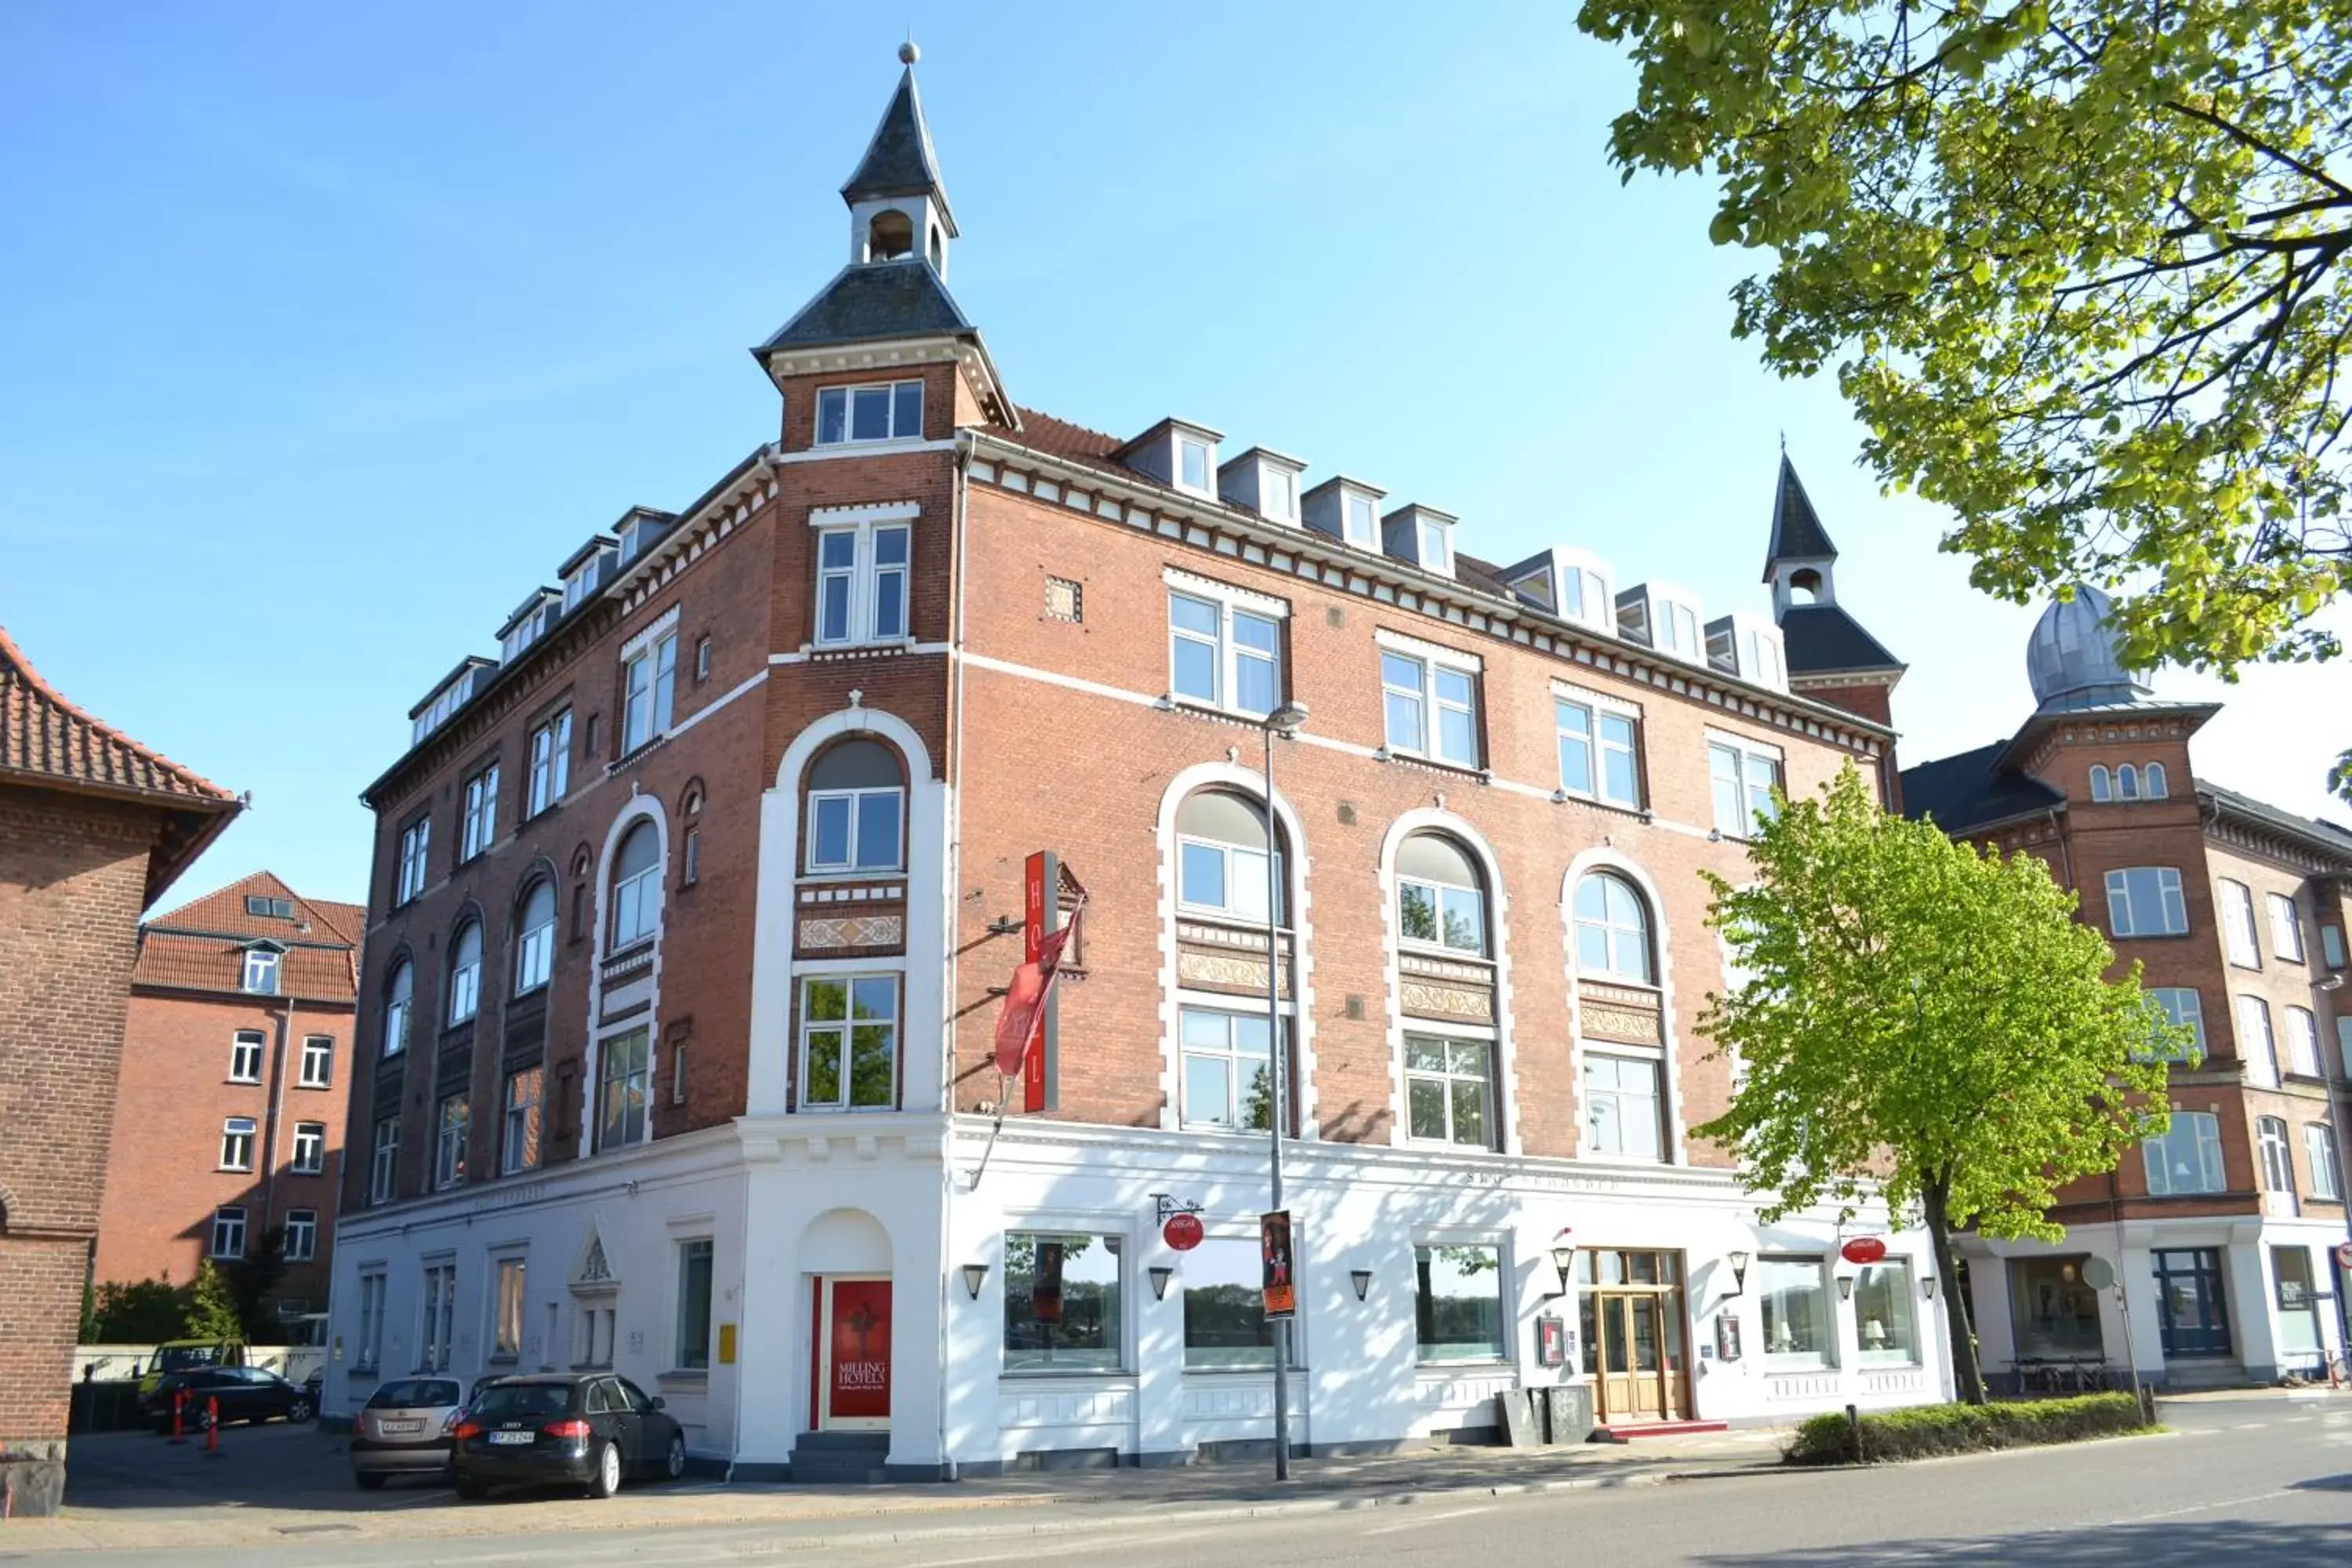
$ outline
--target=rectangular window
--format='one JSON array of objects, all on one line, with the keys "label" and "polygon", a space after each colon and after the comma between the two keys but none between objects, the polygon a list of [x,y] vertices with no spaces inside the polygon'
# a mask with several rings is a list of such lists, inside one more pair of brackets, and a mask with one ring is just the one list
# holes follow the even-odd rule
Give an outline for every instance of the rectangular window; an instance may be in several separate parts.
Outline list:
[{"label": "rectangular window", "polygon": [[2256,1126],[2258,1162],[2264,1190],[2291,1195],[2296,1191],[2286,1123],[2284,1120],[2273,1117],[2258,1118]]},{"label": "rectangular window", "polygon": [[1214,599],[1171,590],[1169,597],[1171,640],[1171,692],[1177,697],[1255,716],[1269,714],[1281,700],[1280,626],[1277,618]]},{"label": "rectangular window", "polygon": [[[2218,885],[2228,962],[2236,966],[2259,969],[2261,963],[2252,892],[2245,884],[2223,878]],[[2116,873],[2109,873],[2111,881]]]},{"label": "rectangular window", "polygon": [[1407,877],[1398,878],[1400,935],[1405,942],[1445,948],[1454,952],[1481,957],[1486,955],[1482,889]]},{"label": "rectangular window", "polygon": [[1824,1277],[1823,1260],[1817,1257],[1766,1257],[1757,1259],[1750,1287],[1759,1299],[1766,1367],[1776,1370],[1828,1367],[1835,1364],[1833,1319]]},{"label": "rectangular window", "polygon": [[509,1174],[537,1167],[541,1158],[542,1068],[535,1066],[509,1074],[506,1079],[501,1150],[502,1173]]},{"label": "rectangular window", "polygon": [[419,897],[425,887],[430,834],[430,816],[420,819],[404,830],[401,837],[396,903],[404,904]]},{"label": "rectangular window", "polygon": [[823,446],[838,444],[920,438],[922,432],[922,383],[918,379],[891,384],[827,387],[817,392],[815,444]]},{"label": "rectangular window", "polygon": [[245,910],[248,916],[290,921],[294,916],[291,899],[247,894],[244,899]]},{"label": "rectangular window", "polygon": [[[1180,903],[1187,907],[1262,925],[1266,918],[1269,873],[1264,850],[1182,836],[1179,840]],[[1277,883],[1282,879],[1282,867],[1278,857],[1273,873]]]},{"label": "rectangular window", "polygon": [[2317,1028],[2315,1016],[2308,1009],[2289,1005],[2284,1009],[2286,1045],[2286,1069],[2290,1074],[2308,1078],[2320,1077]]},{"label": "rectangular window", "polygon": [[2189,930],[2179,873],[2174,867],[2142,867],[2106,871],[2105,878],[2111,931],[2116,938],[2184,934]]},{"label": "rectangular window", "polygon": [[318,1229],[318,1213],[312,1209],[289,1209],[287,1215],[284,1230],[283,1253],[286,1261],[292,1263],[311,1261],[315,1258]]},{"label": "rectangular window", "polygon": [[521,1351],[527,1286],[527,1263],[522,1258],[505,1258],[498,1259],[490,1352],[492,1360],[509,1361],[519,1358]]},{"label": "rectangular window", "polygon": [[2352,1079],[2352,1012],[2339,1014],[2336,1021],[2338,1040],[2340,1063],[2347,1079]]},{"label": "rectangular window", "polygon": [[2272,934],[2273,952],[2276,957],[2284,962],[2302,963],[2306,959],[2296,904],[2292,898],[2275,893],[2266,895],[2266,905]]},{"label": "rectangular window", "polygon": [[804,1110],[889,1109],[895,1104],[898,990],[897,975],[809,978],[803,983],[801,1107]]},{"label": "rectangular window", "polygon": [[1383,649],[1381,660],[1387,749],[1472,769],[1479,765],[1475,675],[1470,669]]},{"label": "rectangular window", "polygon": [[1554,699],[1561,788],[1570,795],[1602,800],[1630,808],[1641,805],[1635,720],[1627,715],[1560,698]]},{"label": "rectangular window", "polygon": [[709,1237],[682,1241],[678,1250],[677,1316],[674,1366],[680,1370],[707,1370],[710,1363],[713,1243]]},{"label": "rectangular window", "polygon": [[1495,1147],[1492,1084],[1492,1042],[1409,1034],[1404,1037],[1408,1128],[1412,1138],[1486,1149]]},{"label": "rectangular window", "polygon": [[358,1276],[360,1301],[354,1367],[373,1371],[379,1368],[385,1300],[386,1279],[381,1271],[363,1273]]},{"label": "rectangular window", "polygon": [[1204,443],[1180,437],[1177,442],[1179,482],[1183,488],[1204,493],[1209,489],[1210,448]]},{"label": "rectangular window", "polygon": [[245,951],[241,988],[247,993],[260,994],[278,994],[279,988],[280,953],[275,951],[257,948]]},{"label": "rectangular window", "polygon": [[2240,1055],[2249,1081],[2260,1087],[2276,1088],[2281,1080],[2268,1004],[2259,997],[2241,995],[2237,1000],[2236,1008],[2240,1039]]},{"label": "rectangular window", "polygon": [[262,1059],[265,1037],[260,1031],[239,1031],[233,1037],[232,1058],[227,1077],[230,1082],[255,1084],[261,1081]]},{"label": "rectangular window", "polygon": [[2319,927],[2323,959],[2326,966],[2331,970],[2343,970],[2347,964],[2347,951],[2343,927],[2332,924],[2324,924]]},{"label": "rectangular window", "polygon": [[1010,1232],[1005,1234],[1003,1367],[1006,1373],[1094,1372],[1115,1373],[1123,1370],[1121,1326],[1121,1237],[1103,1235]]},{"label": "rectangular window", "polygon": [[902,867],[901,824],[904,812],[904,791],[892,787],[811,792],[809,798],[810,829],[806,869],[812,873],[898,870]]},{"label": "rectangular window", "polygon": [[1345,497],[1344,516],[1345,542],[1360,548],[1374,550],[1379,548],[1378,521],[1374,501],[1361,495],[1349,494]]},{"label": "rectangular window", "polygon": [[457,1185],[465,1180],[470,1122],[468,1098],[463,1094],[442,1098],[437,1107],[434,1182],[436,1191]]},{"label": "rectangular window", "polygon": [[311,1035],[304,1037],[299,1069],[298,1087],[309,1089],[324,1089],[331,1086],[334,1041],[330,1036]]},{"label": "rectangular window", "polygon": [[319,1174],[323,1173],[326,1123],[314,1121],[301,1121],[295,1124],[292,1146],[292,1172],[299,1174]]},{"label": "rectangular window", "polygon": [[228,1171],[251,1171],[253,1164],[256,1121],[248,1117],[233,1117],[224,1121],[218,1167]]},{"label": "rectangular window", "polygon": [[624,754],[633,752],[667,731],[671,722],[677,635],[674,629],[665,632],[625,661]]},{"label": "rectangular window", "polygon": [[399,1131],[398,1117],[379,1119],[374,1125],[371,1156],[370,1183],[370,1203],[381,1205],[393,1200],[395,1189]]},{"label": "rectangular window", "polygon": [[1272,1367],[1275,1325],[1265,1320],[1263,1310],[1263,1265],[1256,1238],[1211,1237],[1180,1257],[1178,1267],[1183,1293],[1184,1366],[1190,1370],[1253,1370]]},{"label": "rectangular window", "polygon": [[2099,1292],[2084,1282],[2083,1268],[2087,1254],[2012,1259],[2008,1266],[2011,1317],[2020,1354],[2030,1357],[2103,1359]]},{"label": "rectangular window", "polygon": [[2311,1173],[2310,1192],[2312,1198],[2340,1202],[2343,1194],[2339,1152],[2332,1125],[2327,1122],[2306,1123],[2304,1129],[2306,1162]]},{"label": "rectangular window", "polygon": [[697,684],[706,682],[710,676],[712,665],[712,641],[709,634],[698,638],[695,648],[694,679]]},{"label": "rectangular window", "polygon": [[911,531],[905,523],[825,529],[817,534],[818,559],[815,641],[821,647],[902,638],[908,636]]},{"label": "rectangular window", "polygon": [[2321,1299],[2315,1289],[2315,1270],[2311,1249],[2303,1246],[2277,1246],[2271,1248],[2278,1331],[2277,1348],[2282,1354],[2310,1368],[2315,1375],[2324,1373],[2325,1363],[2319,1313]]},{"label": "rectangular window", "polygon": [[1182,1122],[1189,1127],[1263,1130],[1271,1128],[1272,1087],[1269,1021],[1264,1014],[1234,1013],[1187,1006],[1181,1011]]},{"label": "rectangular window", "polygon": [[1889,1259],[1859,1267],[1853,1292],[1860,1366],[1914,1365],[1920,1360],[1913,1308],[1916,1296],[1908,1261]]},{"label": "rectangular window", "polygon": [[642,1028],[603,1040],[600,1049],[601,1089],[595,1148],[599,1152],[643,1142],[646,1135],[649,1110],[650,1034]]},{"label": "rectangular window", "polygon": [[530,731],[530,814],[534,817],[562,800],[567,792],[572,716],[567,708]]},{"label": "rectangular window", "polygon": [[1744,839],[1750,837],[1756,824],[1771,819],[1777,814],[1776,795],[1783,787],[1780,757],[1769,751],[1736,742],[1717,741],[1707,746],[1715,828],[1726,837]]},{"label": "rectangular window", "polygon": [[[2201,1014],[2201,1002],[2199,991],[2187,987],[2151,987],[2147,992],[2172,1023],[2188,1027],[2193,1034],[2193,1058],[2201,1059],[2207,1053]],[[2172,1054],[2167,1059],[2184,1062],[2192,1059],[2189,1054]]]},{"label": "rectangular window", "polygon": [[427,1265],[423,1271],[423,1309],[419,1337],[419,1358],[416,1371],[425,1372],[446,1370],[450,1363],[455,1312],[456,1270],[454,1263]]},{"label": "rectangular window", "polygon": [[699,851],[699,828],[689,827],[683,833],[681,847],[681,868],[680,882],[682,887],[691,887],[698,882]]},{"label": "rectangular window", "polygon": [[2225,1187],[2218,1118],[2210,1113],[2173,1110],[2167,1132],[2143,1141],[2143,1154],[2148,1190],[2151,1195],[2165,1196],[2221,1193]]},{"label": "rectangular window", "polygon": [[1656,1162],[1662,1159],[1662,1126],[1661,1063],[1652,1059],[1609,1056],[1588,1052],[1583,1060],[1582,1081],[1587,1153],[1602,1157]]},{"label": "rectangular window", "polygon": [[495,839],[499,767],[495,763],[465,783],[465,804],[461,825],[461,860],[470,860],[484,852]]},{"label": "rectangular window", "polygon": [[244,1207],[232,1205],[217,1208],[214,1216],[209,1244],[209,1256],[215,1259],[227,1260],[242,1259],[245,1255],[247,1236],[247,1212]]},{"label": "rectangular window", "polygon": [[1495,1245],[1427,1245],[1415,1247],[1416,1299],[1416,1356],[1422,1363],[1501,1360],[1508,1353],[1504,1330],[1502,1249]]}]

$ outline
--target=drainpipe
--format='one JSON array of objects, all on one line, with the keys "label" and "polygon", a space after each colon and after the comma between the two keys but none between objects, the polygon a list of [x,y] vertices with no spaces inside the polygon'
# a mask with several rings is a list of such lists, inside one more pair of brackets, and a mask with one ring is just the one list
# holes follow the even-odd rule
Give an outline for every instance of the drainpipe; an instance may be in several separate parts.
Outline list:
[{"label": "drainpipe", "polygon": [[957,1163],[954,1158],[956,1034],[960,992],[960,942],[957,923],[961,905],[960,793],[962,782],[966,673],[969,465],[973,452],[969,435],[960,436],[953,462],[953,569],[956,582],[951,640],[954,682],[947,749],[950,758],[949,798],[953,805],[944,841],[945,931],[941,1105],[943,1110],[942,1213],[939,1234],[938,1392],[939,1448],[943,1479],[961,1479],[948,1444],[950,1373],[952,1261],[951,1257]]}]

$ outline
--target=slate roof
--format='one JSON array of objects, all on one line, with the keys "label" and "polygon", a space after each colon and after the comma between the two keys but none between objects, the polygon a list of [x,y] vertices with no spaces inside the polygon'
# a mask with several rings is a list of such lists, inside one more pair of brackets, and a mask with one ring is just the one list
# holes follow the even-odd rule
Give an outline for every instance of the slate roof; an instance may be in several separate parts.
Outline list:
[{"label": "slate roof", "polygon": [[4,628],[0,628],[0,780],[70,788],[86,785],[108,792],[166,796],[204,807],[235,809],[234,795],[69,702],[40,676]]},{"label": "slate roof", "polygon": [[868,198],[929,193],[936,198],[952,234],[954,225],[921,104],[912,68],[904,72],[859,164],[840,192],[846,203]]},{"label": "slate roof", "polygon": [[2231,790],[2200,782],[2196,792],[2221,814],[2237,816],[2319,851],[2352,863],[2352,829],[2321,819],[2302,817]]},{"label": "slate roof", "polygon": [[1848,671],[1903,669],[1904,664],[1856,622],[1845,610],[1834,605],[1791,605],[1780,620],[1789,672],[1795,676]]},{"label": "slate roof", "polygon": [[1771,535],[1762,581],[1770,583],[1772,563],[1782,559],[1834,558],[1838,552],[1824,530],[1792,464],[1784,450],[1781,457],[1777,484]]},{"label": "slate roof", "polygon": [[976,334],[976,330],[953,300],[929,263],[917,258],[877,263],[854,264],[842,271],[757,351],[763,354],[780,350],[903,337]]},{"label": "slate roof", "polygon": [[[302,898],[273,873],[261,870],[142,923],[132,980],[136,986],[242,994],[243,954],[247,942],[265,938],[284,947],[279,992],[302,1000],[350,1003],[356,994],[355,967],[365,912],[357,905]],[[247,913],[244,902],[247,896],[289,899],[295,908],[291,920]]]},{"label": "slate roof", "polygon": [[2064,802],[2063,792],[2023,773],[2000,766],[2000,760],[2009,743],[2000,741],[1960,754],[1901,770],[1903,812],[1914,819],[1932,818],[1947,834],[1960,835],[1990,824],[2044,810]]}]

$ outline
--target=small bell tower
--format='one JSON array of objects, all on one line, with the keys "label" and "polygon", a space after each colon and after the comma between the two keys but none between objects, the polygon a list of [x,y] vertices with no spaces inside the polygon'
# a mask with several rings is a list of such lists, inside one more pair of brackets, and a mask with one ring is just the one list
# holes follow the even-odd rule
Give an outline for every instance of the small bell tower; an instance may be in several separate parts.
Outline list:
[{"label": "small bell tower", "polygon": [[912,40],[901,46],[898,53],[906,68],[860,163],[840,192],[850,211],[850,265],[856,265],[926,261],[943,281],[947,276],[950,248],[957,232],[924,117],[913,68],[920,54]]}]

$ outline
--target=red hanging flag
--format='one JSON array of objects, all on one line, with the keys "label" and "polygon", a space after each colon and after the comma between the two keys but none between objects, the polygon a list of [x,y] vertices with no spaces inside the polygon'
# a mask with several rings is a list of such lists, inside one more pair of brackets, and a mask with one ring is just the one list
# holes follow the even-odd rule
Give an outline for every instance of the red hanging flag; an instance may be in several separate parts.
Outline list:
[{"label": "red hanging flag", "polygon": [[1036,960],[1022,963],[1014,973],[995,1031],[995,1057],[1000,1072],[1007,1078],[1021,1075],[1030,1043],[1058,976],[1060,960],[1075,932],[1084,903],[1072,910],[1069,924],[1041,937]]}]

